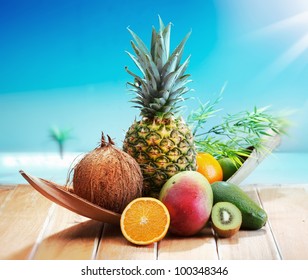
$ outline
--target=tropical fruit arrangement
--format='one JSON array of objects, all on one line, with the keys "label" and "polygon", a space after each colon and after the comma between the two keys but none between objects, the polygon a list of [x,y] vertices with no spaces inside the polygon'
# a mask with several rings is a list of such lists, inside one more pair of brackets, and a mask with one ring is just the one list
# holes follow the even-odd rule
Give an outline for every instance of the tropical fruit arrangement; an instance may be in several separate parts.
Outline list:
[{"label": "tropical fruit arrangement", "polygon": [[211,225],[216,235],[222,237],[229,237],[235,234],[241,229],[258,230],[267,222],[267,213],[239,187],[227,181],[241,166],[253,149],[262,149],[262,135],[283,134],[284,128],[282,120],[268,113],[268,108],[255,109],[251,112],[242,112],[232,115],[228,114],[220,124],[207,128],[207,120],[218,112],[215,107],[221,99],[221,95],[212,103],[208,101],[190,114],[185,122],[181,104],[189,90],[190,75],[186,73],[190,57],[182,61],[184,47],[190,35],[189,32],[174,50],[170,53],[170,38],[171,24],[165,25],[159,17],[159,31],[153,27],[150,48],[129,28],[132,39],[131,44],[134,54],[127,52],[141,74],[137,75],[126,66],[126,71],[134,78],[128,84],[135,97],[131,100],[140,112],[140,119],[135,121],[127,130],[122,149],[116,147],[109,136],[107,141],[102,137],[101,145],[87,155],[74,167],[73,188],[76,194],[107,209],[121,214],[120,227],[125,238],[135,244],[144,245],[159,241],[169,232],[181,236],[191,236],[197,234],[207,225]]}]

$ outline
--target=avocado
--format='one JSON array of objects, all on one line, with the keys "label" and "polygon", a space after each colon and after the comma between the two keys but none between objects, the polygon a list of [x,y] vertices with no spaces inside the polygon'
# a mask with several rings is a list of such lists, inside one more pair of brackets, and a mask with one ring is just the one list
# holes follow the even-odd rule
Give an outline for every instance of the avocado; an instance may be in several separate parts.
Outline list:
[{"label": "avocado", "polygon": [[238,186],[234,184],[222,181],[218,181],[211,184],[213,192],[214,198],[214,204],[218,202],[230,202],[237,206],[240,210],[242,214],[242,220],[241,229],[247,229],[256,230],[262,228],[265,224],[267,220],[267,213],[254,201]]}]

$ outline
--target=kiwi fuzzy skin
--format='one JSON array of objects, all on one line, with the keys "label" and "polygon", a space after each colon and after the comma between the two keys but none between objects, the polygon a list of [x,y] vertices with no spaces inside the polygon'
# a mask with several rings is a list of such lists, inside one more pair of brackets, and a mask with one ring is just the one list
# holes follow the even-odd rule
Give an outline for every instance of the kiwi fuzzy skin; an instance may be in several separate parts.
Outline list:
[{"label": "kiwi fuzzy skin", "polygon": [[241,226],[235,227],[237,228],[227,230],[223,230],[215,226],[213,222],[212,221],[212,226],[214,230],[217,234],[219,237],[226,238],[230,237],[234,235],[239,231],[240,227]]}]

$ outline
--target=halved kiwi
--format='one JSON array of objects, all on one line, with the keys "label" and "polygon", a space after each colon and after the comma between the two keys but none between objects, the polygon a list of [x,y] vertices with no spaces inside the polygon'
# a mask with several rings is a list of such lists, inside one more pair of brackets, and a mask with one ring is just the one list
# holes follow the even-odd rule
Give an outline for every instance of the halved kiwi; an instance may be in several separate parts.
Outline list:
[{"label": "halved kiwi", "polygon": [[229,202],[218,202],[213,206],[211,215],[212,225],[213,228],[218,235],[218,236],[223,237],[230,237],[239,231],[242,221],[242,215],[240,210],[233,204]]}]

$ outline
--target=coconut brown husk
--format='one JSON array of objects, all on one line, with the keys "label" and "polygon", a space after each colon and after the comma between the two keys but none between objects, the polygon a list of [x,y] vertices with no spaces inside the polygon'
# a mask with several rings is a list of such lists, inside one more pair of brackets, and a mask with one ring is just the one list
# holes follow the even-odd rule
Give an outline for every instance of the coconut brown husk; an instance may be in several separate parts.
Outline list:
[{"label": "coconut brown husk", "polygon": [[103,133],[102,135],[101,145],[84,156],[74,167],[73,184],[73,190],[75,194],[101,207],[118,213],[122,212],[129,202],[142,195],[143,179],[139,164],[131,156],[115,147],[113,142],[109,136],[108,137],[109,142],[106,142]]}]

